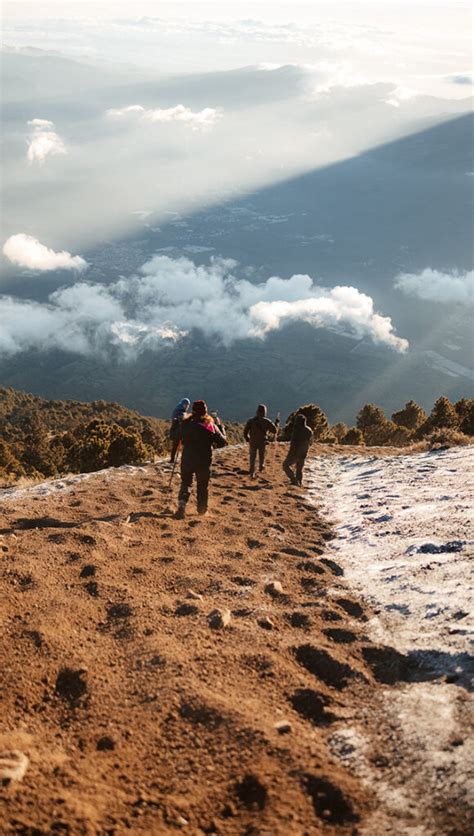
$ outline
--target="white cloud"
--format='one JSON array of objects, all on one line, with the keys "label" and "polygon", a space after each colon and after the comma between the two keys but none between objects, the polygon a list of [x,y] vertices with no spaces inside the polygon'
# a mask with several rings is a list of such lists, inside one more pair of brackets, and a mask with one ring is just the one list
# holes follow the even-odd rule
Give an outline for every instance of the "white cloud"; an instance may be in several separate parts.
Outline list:
[{"label": "white cloud", "polygon": [[27,160],[31,163],[36,163],[43,165],[48,156],[63,155],[68,154],[62,139],[57,133],[53,122],[44,119],[36,118],[27,122],[32,128],[28,142]]},{"label": "white cloud", "polygon": [[295,275],[288,279],[272,277],[259,285],[236,279],[232,272],[237,265],[232,261],[213,257],[209,265],[197,266],[189,259],[158,255],[143,265],[138,275],[120,279],[109,285],[80,282],[51,294],[46,305],[5,296],[0,311],[0,352],[13,353],[30,348],[60,348],[84,354],[102,351],[114,346],[127,356],[175,342],[195,328],[207,337],[227,345],[239,339],[264,339],[266,335],[290,322],[304,322],[318,328],[327,328],[358,337],[369,337],[374,342],[404,352],[409,344],[394,334],[391,320],[374,312],[373,300],[353,287],[338,287],[331,289],[318,287],[308,275]]},{"label": "white cloud", "polygon": [[9,237],[3,247],[3,254],[13,263],[28,269],[44,271],[60,269],[82,271],[88,267],[87,263],[81,256],[73,256],[67,251],[56,252],[42,244],[34,237],[21,233]]},{"label": "white cloud", "polygon": [[474,271],[444,273],[430,268],[426,268],[417,274],[399,274],[395,280],[395,287],[407,295],[417,297],[424,300],[442,303],[449,303],[474,304]]},{"label": "white cloud", "polygon": [[132,105],[119,109],[110,109],[106,111],[106,115],[110,118],[119,118],[130,117],[155,123],[163,123],[178,122],[182,123],[193,131],[204,131],[213,127],[222,116],[222,110],[207,107],[199,111],[193,111],[181,103],[173,107],[162,109],[147,109],[140,105]]}]

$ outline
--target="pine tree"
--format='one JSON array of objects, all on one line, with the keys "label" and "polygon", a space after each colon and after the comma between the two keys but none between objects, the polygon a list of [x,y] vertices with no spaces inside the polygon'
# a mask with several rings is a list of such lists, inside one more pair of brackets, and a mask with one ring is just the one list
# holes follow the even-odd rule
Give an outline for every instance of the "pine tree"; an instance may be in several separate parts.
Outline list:
[{"label": "pine tree", "polygon": [[282,440],[287,441],[291,440],[295,418],[297,414],[305,414],[308,426],[313,430],[315,441],[322,440],[327,433],[329,426],[326,416],[320,407],[317,404],[311,403],[300,407],[289,415],[282,433]]},{"label": "pine tree", "polygon": [[410,430],[417,430],[426,420],[426,414],[421,406],[419,406],[415,401],[411,400],[405,404],[404,408],[396,412],[392,416],[392,421],[399,426],[404,427]]},{"label": "pine tree", "polygon": [[356,426],[362,432],[366,444],[370,446],[385,445],[388,441],[395,428],[394,424],[386,418],[381,408],[373,404],[367,404],[358,412]]}]

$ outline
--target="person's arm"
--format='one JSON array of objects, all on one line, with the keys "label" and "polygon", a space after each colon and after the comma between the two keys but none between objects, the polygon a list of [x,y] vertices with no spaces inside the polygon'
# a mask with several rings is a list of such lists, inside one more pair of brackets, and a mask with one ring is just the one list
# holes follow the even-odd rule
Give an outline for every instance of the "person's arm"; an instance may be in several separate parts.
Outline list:
[{"label": "person's arm", "polygon": [[226,432],[225,427],[222,422],[220,418],[217,415],[214,421],[215,425],[219,430],[224,437],[225,439],[226,437]]},{"label": "person's arm", "polygon": [[270,419],[266,418],[265,421],[265,426],[266,432],[268,432],[272,434],[276,434],[277,432],[277,428],[276,426]]},{"label": "person's arm", "polygon": [[213,446],[220,448],[227,446],[228,443],[225,434],[216,423],[214,426],[214,431]]},{"label": "person's arm", "polygon": [[247,443],[249,440],[250,435],[251,419],[249,419],[246,424],[244,430],[244,438]]}]

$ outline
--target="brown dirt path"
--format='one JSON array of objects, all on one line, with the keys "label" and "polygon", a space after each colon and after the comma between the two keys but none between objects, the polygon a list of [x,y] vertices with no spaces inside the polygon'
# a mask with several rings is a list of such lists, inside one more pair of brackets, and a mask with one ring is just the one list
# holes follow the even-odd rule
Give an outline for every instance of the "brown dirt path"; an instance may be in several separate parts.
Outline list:
[{"label": "brown dirt path", "polygon": [[[0,771],[2,751],[19,750],[30,759],[24,779],[0,787],[0,832],[39,836],[43,834],[164,834],[182,831],[193,834],[355,834],[376,806],[373,796],[331,750],[326,737],[355,717],[368,725],[367,703],[376,702],[378,686],[367,663],[366,612],[347,591],[337,566],[324,558],[325,543],[331,536],[330,529],[304,497],[304,490],[288,486],[280,468],[285,446],[270,451],[266,477],[251,481],[242,471],[246,453],[235,447],[216,455],[209,516],[197,517],[192,497],[185,522],[172,519],[178,479],[172,496],[167,490],[170,466],[160,465],[96,475],[52,496],[27,495],[17,508],[11,500],[0,504],[1,697]],[[231,611],[230,624],[220,628],[210,624],[214,610]]]}]

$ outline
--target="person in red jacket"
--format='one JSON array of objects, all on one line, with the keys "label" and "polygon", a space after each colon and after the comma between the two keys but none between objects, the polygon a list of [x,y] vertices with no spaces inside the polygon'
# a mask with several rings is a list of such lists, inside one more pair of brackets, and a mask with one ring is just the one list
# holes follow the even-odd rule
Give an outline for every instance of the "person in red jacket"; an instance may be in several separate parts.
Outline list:
[{"label": "person in red jacket", "polygon": [[180,520],[184,518],[194,476],[197,484],[197,509],[199,514],[206,514],[208,506],[208,486],[211,473],[212,455],[213,448],[218,448],[226,446],[227,442],[224,429],[218,418],[214,420],[208,413],[206,403],[202,400],[196,400],[192,406],[192,412],[189,416],[185,416],[181,424],[182,455],[181,460],[181,483],[178,498],[178,509],[174,517]]}]

